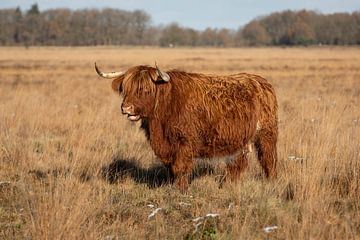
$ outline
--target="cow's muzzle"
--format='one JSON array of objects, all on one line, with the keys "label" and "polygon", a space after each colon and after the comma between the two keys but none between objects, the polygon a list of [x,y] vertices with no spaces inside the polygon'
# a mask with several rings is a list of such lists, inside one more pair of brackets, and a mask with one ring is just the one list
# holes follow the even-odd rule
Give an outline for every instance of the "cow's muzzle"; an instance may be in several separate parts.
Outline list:
[{"label": "cow's muzzle", "polygon": [[130,105],[132,106],[122,106],[122,112],[123,114],[127,114],[128,115],[128,119],[132,121],[136,121],[140,119],[140,115],[135,114],[134,110],[134,106]]},{"label": "cow's muzzle", "polygon": [[125,114],[133,115],[134,113],[134,107],[132,106],[122,106],[121,109],[122,109],[122,113]]}]

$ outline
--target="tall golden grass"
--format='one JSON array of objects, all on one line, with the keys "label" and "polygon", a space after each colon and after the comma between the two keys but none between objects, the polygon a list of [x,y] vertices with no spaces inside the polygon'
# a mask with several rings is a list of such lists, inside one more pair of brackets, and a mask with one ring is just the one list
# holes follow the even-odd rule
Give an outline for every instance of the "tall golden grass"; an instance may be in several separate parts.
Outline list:
[{"label": "tall golden grass", "polygon": [[[187,48],[179,49],[107,47],[97,48],[0,48],[0,239],[236,239],[360,239],[360,48],[277,48],[227,49]],[[187,194],[183,195],[167,181],[167,174],[158,162],[138,125],[129,122],[120,113],[121,98],[112,92],[109,81],[98,78],[92,67],[96,60],[104,71],[122,70],[134,65],[158,63],[162,69],[176,68],[196,72],[227,74],[238,72],[255,73],[268,79],[275,87],[279,102],[279,126],[280,134],[278,144],[279,159],[277,180],[269,181],[262,176],[256,158],[252,155],[250,166],[239,183],[229,183],[220,188],[217,181],[224,170],[222,161],[205,160],[198,166]],[[265,229],[276,225],[274,230]]]}]

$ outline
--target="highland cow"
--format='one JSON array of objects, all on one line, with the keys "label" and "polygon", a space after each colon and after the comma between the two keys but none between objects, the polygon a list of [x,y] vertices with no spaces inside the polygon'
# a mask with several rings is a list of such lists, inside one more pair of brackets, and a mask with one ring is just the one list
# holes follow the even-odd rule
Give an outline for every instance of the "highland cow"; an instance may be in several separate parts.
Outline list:
[{"label": "highland cow", "polygon": [[224,76],[220,75],[209,75],[175,70],[164,72],[157,67],[143,66],[136,66],[129,69],[125,72],[117,72],[105,73],[100,71],[95,64],[96,72],[104,78],[113,78],[112,85],[113,90],[123,95],[122,113],[127,115],[129,120],[134,121],[141,120],[152,149],[164,165],[168,167],[178,187],[183,191],[187,189],[195,158],[205,158],[231,155],[235,155],[234,160],[227,162],[227,171],[225,179],[237,180],[248,164],[247,154],[250,144],[254,144],[260,164],[265,172],[266,177],[276,177],[277,150],[276,146],[278,133],[277,122],[277,102],[274,90],[271,84],[261,77],[253,74],[241,73]]}]

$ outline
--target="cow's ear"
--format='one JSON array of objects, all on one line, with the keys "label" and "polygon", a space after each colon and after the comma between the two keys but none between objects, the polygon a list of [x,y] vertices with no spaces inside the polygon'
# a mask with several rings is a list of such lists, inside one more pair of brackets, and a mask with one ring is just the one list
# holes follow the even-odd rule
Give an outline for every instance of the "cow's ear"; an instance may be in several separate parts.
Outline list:
[{"label": "cow's ear", "polygon": [[160,69],[157,65],[155,61],[156,76],[157,75],[155,82],[156,81],[160,81],[169,82],[170,80],[170,76],[168,75],[169,74],[161,70]]},{"label": "cow's ear", "polygon": [[122,76],[118,77],[112,81],[112,89],[117,92],[121,93],[122,91],[122,83],[124,78],[123,74]]},{"label": "cow's ear", "polygon": [[157,79],[161,81],[168,82],[170,81],[170,76],[165,72],[161,72],[163,71],[159,72],[158,73],[158,77]]}]

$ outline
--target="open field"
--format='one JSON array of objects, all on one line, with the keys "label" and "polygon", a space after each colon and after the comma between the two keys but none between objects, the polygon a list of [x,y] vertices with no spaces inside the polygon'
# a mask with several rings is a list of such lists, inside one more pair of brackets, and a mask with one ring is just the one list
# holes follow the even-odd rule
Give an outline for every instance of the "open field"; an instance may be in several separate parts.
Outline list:
[{"label": "open field", "polygon": [[[0,48],[0,239],[237,239],[360,239],[360,48],[304,48],[200,49],[117,48]],[[104,71],[122,70],[134,65],[158,63],[162,69],[178,68],[190,71],[225,74],[239,72],[255,73],[268,79],[276,89],[279,105],[278,179],[268,182],[262,175],[255,156],[251,156],[250,165],[239,183],[219,187],[218,180],[224,172],[223,161],[202,160],[196,170],[189,191],[184,195],[167,182],[167,173],[160,165],[137,124],[130,123],[120,112],[121,98],[112,92],[109,81],[98,78],[92,66],[96,60]],[[276,230],[266,233],[264,227],[277,226]],[[160,208],[153,217],[148,217],[156,208]],[[203,217],[210,213],[220,215]]]}]

